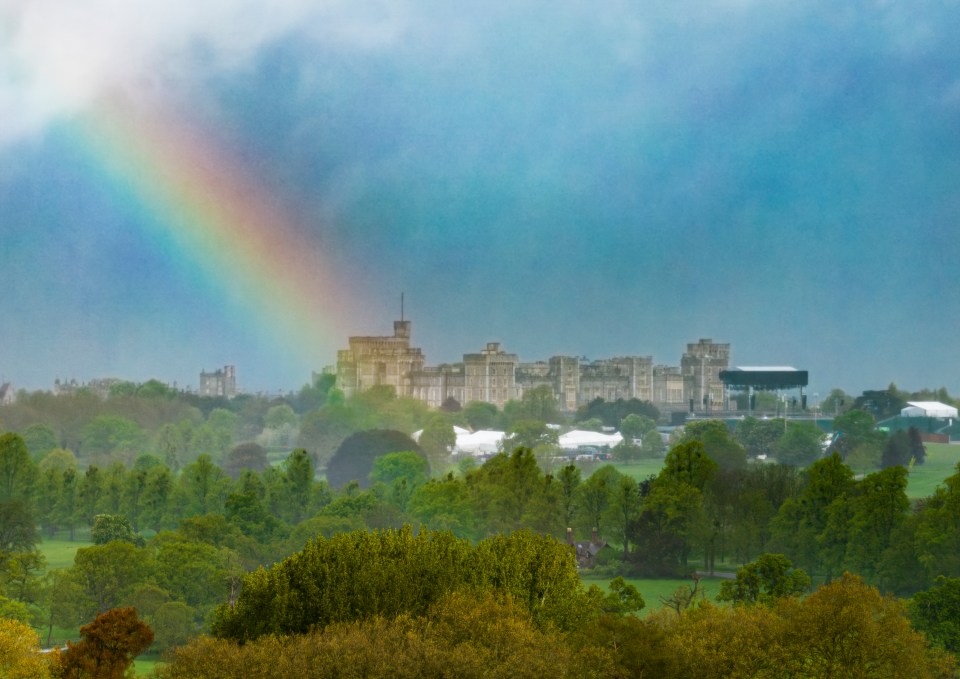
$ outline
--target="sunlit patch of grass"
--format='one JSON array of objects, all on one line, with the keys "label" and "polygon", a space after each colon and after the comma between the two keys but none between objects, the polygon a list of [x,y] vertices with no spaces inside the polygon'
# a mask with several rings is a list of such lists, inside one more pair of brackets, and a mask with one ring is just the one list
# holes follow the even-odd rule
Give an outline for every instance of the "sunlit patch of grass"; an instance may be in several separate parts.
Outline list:
[{"label": "sunlit patch of grass", "polygon": [[[645,615],[653,611],[660,609],[663,605],[662,599],[670,597],[679,587],[692,587],[694,583],[692,579],[668,578],[628,578],[623,579],[629,584],[633,585],[643,597],[646,604],[645,608],[641,611],[641,615]],[[701,594],[707,600],[714,601],[716,596],[719,592],[722,581],[720,578],[711,578],[705,577],[700,579],[698,590],[698,598]],[[608,586],[611,578],[594,578],[586,574],[583,578],[584,586],[596,585],[605,593],[609,591]]]},{"label": "sunlit patch of grass", "polygon": [[159,654],[149,653],[151,654],[144,654],[136,658],[134,664],[135,675],[138,677],[152,677],[154,671],[158,665],[162,664]]},{"label": "sunlit patch of grass", "polygon": [[933,494],[937,486],[941,484],[947,477],[957,473],[956,466],[960,459],[960,445],[928,443],[926,447],[926,459],[923,465],[913,465],[910,469],[908,480],[907,495],[912,499],[927,497]]},{"label": "sunlit patch of grass", "polygon": [[63,568],[67,568],[73,565],[75,555],[77,550],[83,547],[91,546],[92,543],[87,540],[79,540],[71,541],[59,536],[51,539],[45,538],[37,545],[39,550],[45,557],[47,564],[47,570]]}]

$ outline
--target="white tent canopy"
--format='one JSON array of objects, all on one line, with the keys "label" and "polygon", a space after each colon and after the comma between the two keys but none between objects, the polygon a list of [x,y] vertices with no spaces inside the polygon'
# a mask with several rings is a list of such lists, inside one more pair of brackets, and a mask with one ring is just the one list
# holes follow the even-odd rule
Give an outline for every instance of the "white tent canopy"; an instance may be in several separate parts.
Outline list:
[{"label": "white tent canopy", "polygon": [[[470,431],[464,428],[454,425],[453,429],[456,436],[466,435],[471,433]],[[423,432],[422,428],[421,430],[418,430],[411,434],[411,437],[414,441],[419,443],[419,440]]]},{"label": "white tent canopy", "polygon": [[580,447],[594,447],[598,448],[609,447],[614,447],[624,440],[622,436],[619,432],[612,434],[605,434],[593,431],[577,430],[573,430],[564,434],[559,437],[559,445],[564,449],[576,449]]},{"label": "white tent canopy", "polygon": [[503,431],[480,430],[476,432],[468,432],[460,429],[457,433],[457,440],[453,451],[460,454],[468,454],[476,456],[491,455],[498,453],[505,435]]},{"label": "white tent canopy", "polygon": [[958,409],[954,407],[938,402],[921,401],[919,402],[908,402],[908,406],[901,410],[901,415],[905,417],[924,417],[947,418],[958,418]]}]

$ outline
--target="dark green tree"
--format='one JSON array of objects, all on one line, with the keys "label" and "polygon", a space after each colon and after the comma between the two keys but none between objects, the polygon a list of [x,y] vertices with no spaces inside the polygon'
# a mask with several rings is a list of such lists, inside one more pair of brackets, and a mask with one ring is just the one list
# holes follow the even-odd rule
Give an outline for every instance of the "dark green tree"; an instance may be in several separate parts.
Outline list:
[{"label": "dark green tree", "polygon": [[328,481],[334,488],[340,488],[350,481],[357,481],[363,488],[369,484],[369,477],[375,459],[385,454],[406,451],[411,451],[422,454],[418,445],[406,434],[393,430],[366,430],[349,436],[339,447],[327,466],[326,475]]},{"label": "dark green tree", "polygon": [[925,462],[926,454],[926,449],[920,431],[915,427],[910,427],[907,432],[910,444],[911,456],[915,464],[921,465]]},{"label": "dark green tree", "polygon": [[479,401],[474,401],[469,403],[464,407],[462,412],[470,426],[474,431],[485,430],[489,430],[495,425],[499,412],[495,404]]},{"label": "dark green tree", "polygon": [[259,444],[255,442],[246,442],[233,447],[226,455],[222,469],[234,480],[239,479],[242,473],[246,470],[261,472],[268,467],[269,463],[265,449]]},{"label": "dark green tree", "polygon": [[907,607],[909,616],[914,628],[924,633],[932,644],[956,655],[960,655],[960,578],[939,576],[931,589],[916,593],[909,601]]},{"label": "dark green tree", "polygon": [[756,604],[769,604],[780,598],[788,596],[802,596],[810,587],[812,579],[801,569],[794,569],[791,561],[783,555],[764,553],[753,562],[738,568],[735,580],[722,582],[720,593],[716,596],[718,601],[749,605]]},{"label": "dark green tree", "polygon": [[430,462],[430,469],[441,470],[448,466],[452,450],[456,443],[456,435],[452,426],[446,417],[439,415],[435,415],[422,430],[419,440],[419,446],[423,453]]},{"label": "dark green tree", "polygon": [[32,491],[37,472],[36,465],[31,458],[25,441],[19,434],[8,432],[0,436],[0,501],[5,501],[29,497]]},{"label": "dark green tree", "polygon": [[810,465],[820,457],[823,451],[824,432],[814,424],[809,422],[788,422],[785,433],[775,446],[775,454],[778,461],[782,464],[801,467]]},{"label": "dark green tree", "polygon": [[897,431],[888,436],[883,448],[881,459],[881,468],[885,469],[891,467],[898,465],[905,467],[909,466],[912,455],[911,444],[909,436],[906,431]]},{"label": "dark green tree", "polygon": [[91,538],[95,545],[102,545],[114,541],[123,541],[141,547],[145,545],[143,537],[136,533],[126,516],[106,514],[97,514],[91,530]]}]

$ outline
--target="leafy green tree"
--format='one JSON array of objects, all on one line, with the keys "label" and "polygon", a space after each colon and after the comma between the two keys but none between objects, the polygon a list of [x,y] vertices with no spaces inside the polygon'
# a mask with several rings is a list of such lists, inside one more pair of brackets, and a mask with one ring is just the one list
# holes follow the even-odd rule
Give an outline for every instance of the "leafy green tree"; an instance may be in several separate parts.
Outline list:
[{"label": "leafy green tree", "polygon": [[418,442],[421,450],[430,462],[430,468],[437,470],[444,469],[449,463],[451,453],[456,443],[456,435],[452,426],[444,416],[438,415],[431,419],[423,429]]},{"label": "leafy green tree", "polygon": [[104,490],[103,476],[100,469],[96,465],[92,465],[87,468],[79,482],[78,489],[78,499],[77,508],[79,521],[84,525],[92,526],[95,516],[99,510]]},{"label": "leafy green tree", "polygon": [[783,419],[760,419],[752,416],[748,416],[738,422],[734,431],[734,437],[745,447],[748,457],[773,456],[784,433]]},{"label": "leafy green tree", "polygon": [[132,608],[118,608],[99,614],[94,621],[80,628],[81,641],[77,643],[68,642],[67,650],[62,653],[59,659],[58,675],[64,679],[83,679],[90,676],[99,679],[123,679],[137,656],[148,648],[153,643],[154,635],[150,627],[138,618],[136,610]]},{"label": "leafy green tree", "polygon": [[860,448],[859,454],[860,458],[876,455],[878,463],[880,453],[885,435],[875,429],[876,423],[873,415],[863,410],[853,409],[833,419],[833,428],[837,435],[834,445],[835,450],[845,459]]},{"label": "leafy green tree", "polygon": [[835,416],[844,413],[853,406],[854,398],[842,390],[834,387],[828,395],[820,405],[820,412],[826,415],[831,415]]},{"label": "leafy green tree", "polygon": [[626,475],[619,475],[610,491],[608,508],[605,523],[609,528],[611,536],[622,544],[624,561],[628,560],[629,556],[630,528],[640,513],[640,491],[637,481]]},{"label": "leafy green tree", "polygon": [[229,478],[224,473],[222,469],[215,465],[209,455],[203,454],[198,457],[196,461],[184,467],[178,479],[178,489],[182,499],[181,506],[182,516],[199,515],[222,511],[229,485]]},{"label": "leafy green tree", "polygon": [[36,679],[46,679],[51,676],[46,661],[41,654],[38,634],[28,624],[16,620],[0,618],[0,676],[13,678]]},{"label": "leafy green tree", "polygon": [[124,541],[139,547],[144,546],[145,541],[133,528],[130,522],[124,515],[99,514],[95,517],[91,533],[91,538],[95,545],[102,545],[114,541]]},{"label": "leafy green tree", "polygon": [[776,445],[775,452],[778,461],[782,464],[796,466],[807,466],[819,458],[823,449],[824,432],[814,424],[809,422],[787,422],[786,431]]},{"label": "leafy green tree", "polygon": [[201,542],[189,541],[173,536],[160,540],[156,547],[154,559],[155,576],[157,584],[180,601],[191,607],[201,610],[224,601],[227,593],[226,584],[226,566],[224,562],[225,553],[215,546]]},{"label": "leafy green tree", "polygon": [[807,591],[811,583],[810,577],[801,569],[794,569],[792,562],[783,555],[764,553],[753,562],[740,567],[737,571],[735,580],[723,582],[717,600],[723,602],[729,602],[741,604],[769,604],[784,596],[801,596]]},{"label": "leafy green tree", "polygon": [[556,430],[548,427],[544,421],[528,419],[522,419],[514,422],[508,431],[509,437],[505,438],[503,442],[504,452],[509,452],[521,447],[532,449],[542,445],[557,445],[559,436]]},{"label": "leafy green tree", "polygon": [[579,408],[576,415],[576,421],[583,421],[594,418],[600,419],[605,426],[618,427],[622,420],[631,414],[635,414],[647,417],[655,421],[659,420],[660,414],[658,410],[652,403],[634,398],[627,400],[621,399],[611,402],[606,401],[598,397],[586,405]]},{"label": "leafy green tree", "polygon": [[282,526],[279,520],[268,512],[264,503],[266,493],[264,485],[259,476],[252,472],[246,471],[242,475],[233,491],[228,494],[225,503],[225,516],[232,523],[240,528],[241,532],[261,542],[268,542]]},{"label": "leafy green tree", "polygon": [[576,424],[577,429],[598,432],[602,432],[604,428],[604,422],[599,418],[591,418],[586,420],[578,422]]},{"label": "leafy green tree", "polygon": [[660,457],[664,451],[664,445],[663,440],[657,430],[647,432],[643,439],[640,453],[640,457],[644,459],[652,459]]},{"label": "leafy green tree", "polygon": [[113,415],[100,415],[84,426],[81,434],[82,440],[80,451],[83,456],[88,457],[100,455],[107,456],[116,453],[134,453],[143,445],[144,437],[141,427],[133,420]]},{"label": "leafy green tree", "polygon": [[[189,436],[180,425],[168,423],[161,426],[154,434],[151,449],[167,466],[176,471],[187,457],[188,451]],[[187,420],[186,425],[192,428],[192,424]]]},{"label": "leafy green tree", "polygon": [[846,573],[841,578],[821,587],[802,601],[783,599],[778,606],[778,613],[783,621],[783,633],[779,640],[784,651],[775,658],[782,676],[849,677],[853,679],[871,679],[877,677],[949,677],[956,666],[948,660],[931,654],[922,635],[911,628],[901,601],[882,596],[875,588],[866,586],[860,578]]},{"label": "leafy green tree", "polygon": [[560,493],[561,522],[564,528],[569,528],[573,526],[574,518],[579,508],[578,489],[582,481],[580,468],[571,464],[563,467],[557,472],[556,478]]},{"label": "leafy green tree", "polygon": [[907,430],[910,446],[911,458],[916,465],[921,465],[925,462],[926,456],[926,450],[920,431],[915,427],[911,427]]},{"label": "leafy green tree", "polygon": [[8,432],[0,436],[0,501],[8,501],[21,498],[27,498],[31,494],[37,471],[35,463],[31,459],[27,446],[23,439],[19,434]]},{"label": "leafy green tree", "polygon": [[606,532],[606,519],[610,517],[611,498],[619,482],[621,474],[611,465],[605,465],[598,469],[577,486],[575,501],[578,511],[578,528],[582,531],[590,531],[595,528],[602,533]]},{"label": "leafy green tree", "polygon": [[80,609],[83,614],[88,615],[105,612],[120,605],[133,586],[140,582],[147,575],[149,568],[147,556],[144,549],[136,547],[128,542],[114,541],[107,544],[79,549],[76,553],[73,565],[70,570],[71,575],[79,585],[81,596]]},{"label": "leafy green tree", "polygon": [[634,413],[631,413],[622,419],[619,425],[619,430],[625,439],[642,439],[650,432],[656,432],[656,422],[652,418]]},{"label": "leafy green tree", "polygon": [[283,463],[284,509],[284,519],[293,524],[298,523],[311,510],[312,497],[315,475],[313,461],[304,449],[298,448],[290,453]]},{"label": "leafy green tree", "polygon": [[45,424],[36,423],[27,427],[23,432],[23,439],[33,459],[38,460],[42,459],[46,454],[58,447],[58,441],[55,431],[49,426]]},{"label": "leafy green tree", "polygon": [[195,620],[195,611],[186,604],[180,601],[172,601],[161,604],[153,615],[149,617],[148,623],[153,631],[155,636],[153,647],[160,651],[165,651],[185,644],[199,632]]},{"label": "leafy green tree", "polygon": [[885,552],[891,545],[891,540],[906,517],[911,505],[906,495],[907,473],[903,467],[895,466],[869,475],[857,482],[850,501],[851,509],[848,532],[845,566],[871,580],[879,575],[878,568]]},{"label": "leafy green tree", "polygon": [[166,465],[154,466],[147,472],[144,487],[140,499],[141,509],[139,519],[140,525],[150,528],[156,532],[160,530],[166,523],[170,515],[170,504],[174,488],[174,481],[170,470]]},{"label": "leafy green tree", "polygon": [[266,451],[260,444],[254,442],[240,443],[231,449],[224,460],[223,469],[234,480],[239,479],[244,470],[261,472],[269,466]]},{"label": "leafy green tree", "polygon": [[71,468],[64,470],[60,487],[60,492],[56,501],[54,511],[57,525],[67,528],[70,540],[75,539],[75,530],[80,520],[80,502],[79,487],[80,481],[77,471]]},{"label": "leafy green tree", "polygon": [[914,628],[923,633],[932,644],[956,655],[960,655],[960,578],[939,576],[931,589],[916,593],[908,602],[907,610]]},{"label": "leafy green tree", "polygon": [[884,469],[898,465],[905,467],[909,466],[912,455],[911,442],[909,436],[906,431],[896,431],[887,438],[882,450],[880,466]]},{"label": "leafy green tree", "polygon": [[537,508],[536,500],[543,491],[545,479],[530,448],[519,447],[510,454],[502,453],[491,459],[467,478],[474,491],[474,506],[485,522],[488,529],[493,532],[517,530],[529,525]]},{"label": "leafy green tree", "polygon": [[2,565],[0,569],[0,585],[6,591],[6,595],[19,602],[31,605],[37,605],[41,597],[41,576],[46,566],[46,558],[38,551],[14,552]]},{"label": "leafy green tree", "polygon": [[[836,452],[817,461],[805,471],[803,487],[797,499],[784,502],[773,522],[771,540],[767,550],[786,554],[792,561],[810,572],[820,573],[823,563],[820,549],[831,546],[824,533],[832,513],[836,516],[837,506],[831,511],[831,506],[835,501],[844,502],[854,486],[853,471],[845,465]],[[840,536],[838,547],[845,548],[845,538]]]},{"label": "leafy green tree", "polygon": [[659,475],[659,479],[686,483],[702,491],[710,479],[716,473],[717,463],[708,456],[701,441],[697,440],[692,440],[678,443],[668,452],[664,462],[664,466]]},{"label": "leafy green tree", "polygon": [[318,410],[308,412],[302,417],[296,445],[305,449],[312,455],[317,465],[321,467],[325,466],[345,439],[352,434],[364,428],[356,413],[342,403],[334,401]]},{"label": "leafy green tree", "polygon": [[43,577],[40,591],[41,609],[42,614],[36,622],[47,628],[45,645],[50,648],[51,644],[54,626],[65,628],[75,628],[80,622],[79,603],[82,597],[78,583],[66,569],[54,569],[46,572]]},{"label": "leafy green tree", "polygon": [[656,559],[645,566],[655,575],[677,575],[686,571],[689,558],[699,537],[704,533],[705,521],[703,493],[696,487],[686,482],[668,477],[656,479],[642,503],[642,510],[633,539],[641,558]]},{"label": "leafy green tree", "polygon": [[367,430],[349,436],[339,447],[327,466],[326,476],[331,485],[338,488],[353,480],[364,486],[368,485],[368,480],[375,459],[385,454],[406,451],[412,451],[422,454],[418,445],[407,435],[395,430]]},{"label": "leafy green tree", "polygon": [[372,482],[385,484],[390,490],[390,499],[404,512],[415,490],[427,481],[428,462],[421,456],[413,451],[395,452],[380,457],[375,460],[370,476]]},{"label": "leafy green tree", "polygon": [[515,420],[532,420],[547,423],[555,423],[559,421],[560,415],[557,400],[551,387],[544,385],[525,390],[520,400],[520,406],[515,416]]},{"label": "leafy green tree", "polygon": [[39,538],[30,504],[22,499],[11,499],[0,502],[0,566],[15,552],[25,552],[32,551]]},{"label": "leafy green tree", "polygon": [[475,547],[446,533],[422,531],[415,535],[410,528],[397,531],[353,532],[311,542],[300,552],[273,566],[247,575],[235,607],[220,606],[211,627],[215,636],[248,641],[269,634],[302,633],[334,623],[351,621],[379,615],[389,618],[402,614],[422,615],[446,594],[465,588],[509,596],[528,611],[537,626],[570,629],[582,616],[587,602],[570,548],[551,539],[522,532],[481,541]]},{"label": "leafy green tree", "polygon": [[721,420],[701,420],[689,422],[685,426],[679,444],[682,445],[697,441],[701,444],[705,453],[722,469],[740,469],[746,465],[746,452],[743,446],[738,443],[731,434],[725,422]]},{"label": "leafy green tree", "polygon": [[463,409],[462,413],[472,429],[475,431],[492,429],[498,417],[499,412],[495,404],[479,401],[475,401],[467,404]]},{"label": "leafy green tree", "polygon": [[272,406],[268,409],[264,418],[264,427],[272,429],[279,429],[285,426],[296,427],[298,419],[293,407],[285,403],[276,405]]},{"label": "leafy green tree", "polygon": [[407,504],[407,512],[419,522],[434,531],[449,531],[462,539],[476,539],[480,533],[478,525],[479,520],[468,484],[450,475],[441,479],[432,479],[427,483],[417,487],[413,492]]},{"label": "leafy green tree", "polygon": [[642,446],[635,443],[632,439],[625,438],[612,449],[613,458],[619,462],[626,463],[634,462],[644,456],[644,452]]}]

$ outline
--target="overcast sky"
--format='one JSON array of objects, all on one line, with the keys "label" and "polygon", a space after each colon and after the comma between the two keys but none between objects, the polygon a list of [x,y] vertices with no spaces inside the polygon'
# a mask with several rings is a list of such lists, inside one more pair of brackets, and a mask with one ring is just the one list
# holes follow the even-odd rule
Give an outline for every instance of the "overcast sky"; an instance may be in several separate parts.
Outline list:
[{"label": "overcast sky", "polygon": [[[638,2],[273,0],[0,0],[0,376],[20,388],[51,388],[54,378],[154,378],[196,386],[198,371],[234,363],[242,387],[273,391],[300,388],[312,371],[334,363],[349,334],[389,334],[405,291],[405,313],[430,364],[455,360],[495,339],[527,361],[562,354],[585,356],[652,355],[656,363],[677,364],[686,344],[704,337],[731,344],[733,365],[790,365],[810,371],[811,391],[941,387],[960,394],[958,347],[960,236],[960,2],[919,0]],[[156,229],[176,230],[165,211],[124,191],[85,130],[109,123],[105,109],[151,117],[213,147],[268,199],[336,283],[314,292],[321,330],[292,340],[282,298],[272,310],[242,303],[222,269],[205,269],[205,258],[157,245]],[[247,261],[237,261],[235,277],[258,282]],[[333,317],[333,298],[349,311]]]}]

